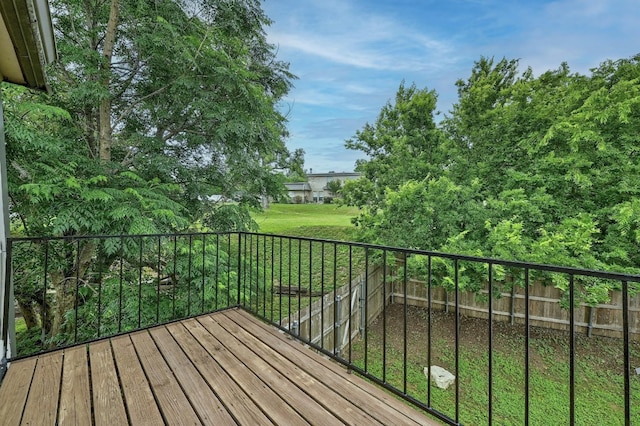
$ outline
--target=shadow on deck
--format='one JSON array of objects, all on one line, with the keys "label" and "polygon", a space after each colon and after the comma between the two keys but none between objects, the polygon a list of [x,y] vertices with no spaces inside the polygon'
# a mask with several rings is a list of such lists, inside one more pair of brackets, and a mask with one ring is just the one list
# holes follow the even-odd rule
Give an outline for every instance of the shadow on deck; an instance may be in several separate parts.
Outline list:
[{"label": "shadow on deck", "polygon": [[235,424],[254,425],[342,424],[363,425],[437,425],[434,421],[373,385],[348,372],[342,367],[287,337],[275,328],[266,325],[239,308],[220,312],[57,351],[12,362],[0,388],[0,417],[2,425],[35,424],[97,424],[120,425],[196,424],[217,425]]}]

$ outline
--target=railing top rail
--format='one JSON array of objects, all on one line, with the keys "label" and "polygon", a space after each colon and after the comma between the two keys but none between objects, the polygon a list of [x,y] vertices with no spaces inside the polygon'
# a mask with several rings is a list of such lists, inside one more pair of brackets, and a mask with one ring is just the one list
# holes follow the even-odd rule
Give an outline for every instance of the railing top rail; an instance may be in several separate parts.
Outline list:
[{"label": "railing top rail", "polygon": [[106,239],[134,238],[187,237],[191,236],[240,234],[238,235],[254,235],[295,240],[321,242],[333,244],[404,253],[410,255],[421,255],[461,261],[467,261],[527,269],[573,275],[591,276],[603,279],[632,282],[640,282],[640,274],[634,274],[611,271],[605,271],[563,266],[545,264],[514,260],[508,260],[486,257],[448,253],[433,251],[382,245],[359,242],[352,242],[315,238],[240,231],[227,231],[223,232],[197,232],[166,234],[162,233],[150,234],[95,235],[63,236],[23,237],[10,237],[9,242],[33,241],[31,242],[48,241],[73,240]]},{"label": "railing top rail", "polygon": [[614,272],[594,270],[589,269],[545,264],[530,262],[511,260],[504,260],[495,258],[456,254],[425,250],[388,246],[358,242],[350,242],[326,239],[258,233],[246,232],[238,232],[241,234],[256,235],[297,240],[322,242],[343,245],[396,252],[400,252],[411,255],[420,255],[443,258],[454,260],[468,261],[513,267],[574,275],[582,275],[591,276],[604,279],[610,279],[619,281],[640,282],[640,275],[620,272]]},{"label": "railing top rail", "polygon": [[98,235],[84,235],[62,236],[48,236],[26,237],[12,237],[8,238],[9,241],[14,242],[29,241],[36,242],[43,241],[78,240],[101,239],[140,238],[176,237],[180,237],[197,236],[239,234],[235,231],[227,231],[223,232],[196,232],[174,233],[137,234]]}]

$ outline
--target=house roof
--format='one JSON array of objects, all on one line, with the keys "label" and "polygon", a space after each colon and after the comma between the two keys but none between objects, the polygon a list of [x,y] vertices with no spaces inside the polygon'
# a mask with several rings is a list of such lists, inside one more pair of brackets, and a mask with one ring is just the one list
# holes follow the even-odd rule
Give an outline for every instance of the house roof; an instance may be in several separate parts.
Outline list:
[{"label": "house roof", "polygon": [[331,172],[327,173],[311,173],[307,174],[307,177],[347,177],[345,176],[357,177],[361,176],[361,173],[355,172]]},{"label": "house roof", "polygon": [[310,184],[307,182],[294,182],[292,183],[286,183],[284,184],[286,188],[290,191],[296,190],[301,191],[310,191],[311,189]]},{"label": "house roof", "polygon": [[46,89],[45,65],[55,60],[56,56],[56,49],[50,11],[47,0],[18,0],[6,1],[2,0],[0,4],[0,77],[5,81],[40,89]]}]

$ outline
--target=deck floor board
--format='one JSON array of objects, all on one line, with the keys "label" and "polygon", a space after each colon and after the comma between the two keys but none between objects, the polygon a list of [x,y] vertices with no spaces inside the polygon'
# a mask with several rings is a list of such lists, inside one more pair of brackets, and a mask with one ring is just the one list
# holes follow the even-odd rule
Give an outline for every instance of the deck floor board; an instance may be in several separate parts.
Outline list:
[{"label": "deck floor board", "polygon": [[[436,421],[429,419],[422,415],[417,415],[419,412],[377,386],[371,384],[352,374],[348,374],[344,368],[335,362],[331,361],[323,356],[315,356],[308,359],[312,364],[320,364],[325,370],[322,375],[324,380],[334,380],[336,376],[348,381],[353,385],[367,393],[364,398],[377,405],[374,409],[376,414],[380,416],[380,410],[386,411],[391,410],[392,415],[396,415],[394,411],[404,415],[402,424],[423,424],[438,425]],[[283,345],[287,345],[303,355],[299,362],[306,362],[306,357],[310,356],[309,352],[304,345],[299,344],[281,333],[264,333],[270,329],[266,324],[259,321],[246,321],[246,318],[253,319],[247,312],[240,310],[225,312],[224,315],[233,319],[235,323],[245,325],[243,329],[251,332],[258,339],[264,341],[271,340],[275,337],[274,345],[281,354],[284,350]],[[310,365],[306,363],[304,368],[309,369]],[[335,374],[326,374],[327,370]]]},{"label": "deck floor board", "polygon": [[[374,425],[380,423],[365,412],[361,410],[350,401],[344,399],[328,386],[309,375],[304,370],[281,355],[271,347],[266,347],[260,342],[253,342],[252,347],[253,353],[270,360],[273,366],[277,366],[302,387],[298,391],[311,397],[315,407],[320,408],[329,413],[320,416],[313,419],[323,419],[323,424],[349,424],[356,425],[369,424]],[[253,337],[233,323],[232,327],[226,320],[221,322],[229,328],[229,332],[245,340]],[[211,325],[209,329],[211,333],[219,334],[220,330]],[[211,318],[202,318],[201,322],[215,322]],[[222,320],[223,315],[217,315],[215,323]],[[291,383],[290,387],[292,392],[296,385]],[[298,398],[292,397],[292,403],[296,403]]]},{"label": "deck floor board", "polygon": [[371,384],[347,372],[343,367],[319,355],[241,310],[231,309],[65,349],[13,362],[0,386],[0,417],[2,425],[38,424],[108,424],[155,425],[160,424],[203,425],[332,425],[349,424],[438,425],[434,421]]},{"label": "deck floor board", "polygon": [[6,424],[13,425],[18,425],[20,422],[31,384],[37,361],[36,357],[15,362],[10,372],[8,372],[0,388],[0,417]]},{"label": "deck floor board", "polygon": [[201,423],[196,413],[174,375],[162,356],[151,337],[147,331],[133,333],[131,337],[149,381],[150,385],[157,400],[166,422],[171,425],[177,424],[188,425],[197,425]]},{"label": "deck floor board", "polygon": [[24,425],[55,424],[57,416],[62,369],[62,361],[63,357],[62,353],[54,352],[43,356],[39,358],[35,369],[21,424]]},{"label": "deck floor board", "polygon": [[118,424],[126,424],[127,420],[124,403],[121,397],[121,390],[109,340],[95,343],[89,346],[89,351],[92,390],[92,400],[95,414],[94,419],[96,425],[103,425],[108,426]]},{"label": "deck floor board", "polygon": [[305,393],[296,388],[288,379],[272,368],[253,352],[253,347],[249,348],[238,343],[235,337],[225,330],[215,328],[215,323],[210,317],[200,319],[200,323],[227,349],[228,353],[232,353],[254,378],[261,381],[272,390],[268,393],[274,397],[259,404],[266,407],[275,406],[279,407],[274,413],[273,421],[277,424],[287,423],[302,425],[315,424],[319,419],[323,419],[323,424],[329,425],[336,424],[336,420],[330,413],[321,407]]},{"label": "deck floor board", "polygon": [[111,341],[115,359],[122,385],[125,403],[132,424],[153,426],[163,423],[162,416],[155,400],[151,389],[141,365],[132,342],[129,335],[114,337]]},{"label": "deck floor board", "polygon": [[85,425],[91,423],[91,398],[87,354],[87,350],[85,346],[79,346],[65,351],[63,365],[62,389],[60,393],[61,397],[58,415],[58,421],[60,425]]},{"label": "deck floor board", "polygon": [[268,424],[278,424],[278,419],[282,416],[290,416],[290,423],[294,425],[307,424],[304,420],[273,392],[266,385],[261,376],[257,376],[238,360],[234,354],[227,350],[223,343],[219,340],[220,336],[213,336],[200,324],[195,322],[188,324],[189,328],[199,341],[217,361],[229,379],[235,381],[238,388],[242,387],[249,397],[242,401],[253,406],[253,410],[247,411],[260,410]]}]

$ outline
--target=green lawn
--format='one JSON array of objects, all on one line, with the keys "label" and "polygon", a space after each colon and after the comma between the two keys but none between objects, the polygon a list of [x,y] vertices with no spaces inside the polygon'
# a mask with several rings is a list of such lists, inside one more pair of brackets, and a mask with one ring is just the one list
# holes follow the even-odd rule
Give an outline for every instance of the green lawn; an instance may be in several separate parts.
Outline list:
[{"label": "green lawn", "polygon": [[[251,253],[264,253],[263,259],[255,263],[263,265],[264,276],[271,276],[272,270],[276,283],[287,286],[299,286],[322,292],[332,291],[337,286],[345,285],[364,269],[364,250],[360,248],[350,249],[345,245],[334,246],[320,242],[272,239],[268,237],[264,239],[258,238],[251,238],[243,244],[249,244]],[[353,241],[355,228],[350,220],[358,214],[358,208],[336,206],[331,204],[274,204],[262,213],[252,215],[260,227],[260,233],[341,241]],[[258,295],[255,302],[260,304],[258,311],[262,310],[266,313],[274,309],[273,318],[281,318],[308,305],[313,300],[307,296],[301,298],[275,295],[269,290],[269,297]],[[351,250],[352,269],[348,268]],[[280,270],[281,260],[284,267]]]},{"label": "green lawn", "polygon": [[350,220],[358,214],[358,209],[353,207],[339,206],[332,204],[273,204],[267,209],[252,216],[258,224],[262,233],[296,236],[301,236],[328,239],[352,239],[354,228]]},{"label": "green lawn", "polygon": [[[575,341],[575,403],[576,425],[624,425],[624,387],[623,342],[619,339],[578,335]],[[569,337],[567,332],[531,327],[529,344],[530,362],[530,425],[553,425],[568,424],[570,402],[569,395]],[[492,351],[493,359],[493,423],[501,425],[524,425],[524,357],[525,339],[523,327],[495,321]],[[464,318],[460,333],[459,382],[460,421],[467,425],[486,425],[488,421],[488,339],[486,334],[487,320]],[[385,342],[381,317],[369,326],[367,353],[367,370],[378,377],[383,378],[383,365],[386,370],[385,382],[401,390],[404,386],[404,371],[403,306],[393,303],[387,309],[386,325],[387,329]],[[407,394],[427,404],[427,384],[423,370],[428,364],[426,323],[429,312],[425,309],[410,307],[407,323]],[[452,371],[455,365],[455,349],[452,331],[455,315],[437,312],[434,316],[437,326],[432,329],[432,364],[440,365]],[[432,407],[451,417],[455,417],[455,386],[445,390],[432,386],[430,403]],[[631,418],[640,419],[640,381],[634,374],[631,379]],[[352,354],[355,364],[364,369],[364,339],[358,338],[353,341]],[[640,344],[632,342],[630,346],[632,365],[637,365]],[[385,360],[383,364],[383,341],[386,345]]]}]

